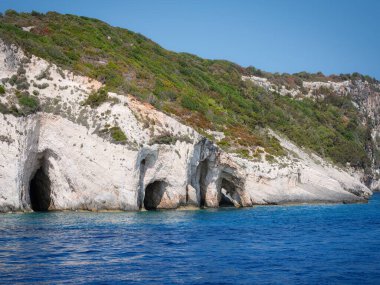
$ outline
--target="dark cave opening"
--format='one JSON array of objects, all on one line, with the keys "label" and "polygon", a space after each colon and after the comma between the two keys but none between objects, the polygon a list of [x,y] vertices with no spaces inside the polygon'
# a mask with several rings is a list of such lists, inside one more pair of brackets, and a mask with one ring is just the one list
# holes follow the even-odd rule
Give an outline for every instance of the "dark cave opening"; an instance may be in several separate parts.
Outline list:
[{"label": "dark cave opening", "polygon": [[139,209],[141,209],[143,205],[142,196],[143,198],[144,178],[146,170],[146,159],[143,159],[140,164],[139,179],[139,185],[137,201]]},{"label": "dark cave opening", "polygon": [[37,171],[32,179],[31,179],[29,187],[29,193],[30,197],[31,207],[33,211],[48,211],[51,204],[51,195],[50,180],[48,176],[41,167]]},{"label": "dark cave opening", "polygon": [[200,207],[205,207],[206,205],[206,196],[207,188],[206,179],[208,172],[208,159],[201,161],[198,167],[199,183],[200,203]]},{"label": "dark cave opening", "polygon": [[147,210],[156,210],[160,203],[164,193],[165,192],[166,184],[164,181],[153,181],[155,182],[149,184],[145,189],[144,204],[144,208]]}]

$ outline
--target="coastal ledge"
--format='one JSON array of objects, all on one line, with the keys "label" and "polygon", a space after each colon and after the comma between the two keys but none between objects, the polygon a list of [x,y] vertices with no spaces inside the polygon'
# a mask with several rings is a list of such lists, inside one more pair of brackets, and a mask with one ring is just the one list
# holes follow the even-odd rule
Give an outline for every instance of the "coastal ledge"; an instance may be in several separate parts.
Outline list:
[{"label": "coastal ledge", "polygon": [[144,208],[137,210],[124,210],[120,209],[116,210],[98,209],[92,209],[88,210],[80,209],[73,210],[67,209],[58,209],[42,211],[35,211],[31,209],[27,210],[18,210],[14,211],[0,212],[0,214],[6,215],[7,214],[25,214],[37,212],[46,213],[127,213],[146,212],[154,210],[159,212],[174,211],[192,211],[209,210],[213,210],[224,209],[222,210],[245,209],[263,207],[280,207],[287,206],[285,207],[300,206],[314,206],[319,205],[323,206],[345,204],[367,204],[371,198],[371,197],[365,199],[352,200],[346,201],[316,201],[300,202],[302,201],[272,203],[266,204],[258,204],[247,207],[238,207],[231,205],[227,205],[216,207],[211,208],[203,206],[204,207],[191,206],[180,206],[177,208],[159,208],[148,210]]}]

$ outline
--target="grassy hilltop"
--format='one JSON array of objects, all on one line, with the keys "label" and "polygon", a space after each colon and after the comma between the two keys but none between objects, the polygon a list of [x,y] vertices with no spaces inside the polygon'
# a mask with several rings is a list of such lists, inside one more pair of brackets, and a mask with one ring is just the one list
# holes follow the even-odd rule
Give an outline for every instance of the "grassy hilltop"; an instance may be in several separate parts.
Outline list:
[{"label": "grassy hilltop", "polygon": [[[316,74],[300,73],[291,75],[266,73],[251,67],[245,68],[231,62],[220,60],[209,60],[185,53],[177,53],[166,50],[146,37],[128,30],[111,26],[99,20],[71,15],[64,15],[53,12],[43,14],[35,12],[29,13],[18,13],[10,10],[0,17],[0,38],[7,43],[15,43],[24,49],[27,53],[36,55],[74,72],[94,78],[104,83],[106,91],[113,91],[122,94],[131,94],[165,112],[176,116],[183,122],[194,127],[203,134],[206,129],[225,132],[226,138],[218,143],[222,148],[239,153],[243,157],[254,159],[255,146],[262,146],[272,156],[285,155],[283,150],[276,139],[270,137],[264,129],[268,127],[285,135],[299,145],[308,148],[337,163],[344,164],[348,162],[357,167],[366,168],[371,164],[366,149],[371,142],[369,125],[361,123],[362,119],[349,96],[337,96],[331,94],[322,100],[314,100],[306,98],[299,100],[266,91],[250,82],[241,80],[241,75],[260,75],[287,85],[302,84],[302,80],[337,81],[356,79],[374,82],[374,79],[357,74],[325,77],[321,72]],[[106,92],[91,95],[97,104],[106,97]],[[29,31],[23,31],[20,27],[34,27]]]}]

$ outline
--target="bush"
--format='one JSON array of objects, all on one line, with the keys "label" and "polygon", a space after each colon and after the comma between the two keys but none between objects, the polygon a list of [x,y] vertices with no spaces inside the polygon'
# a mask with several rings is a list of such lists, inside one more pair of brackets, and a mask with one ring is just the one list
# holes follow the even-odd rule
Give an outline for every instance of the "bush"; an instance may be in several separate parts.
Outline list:
[{"label": "bush", "polygon": [[121,129],[120,127],[116,126],[109,129],[112,138],[115,142],[124,143],[127,141],[127,138],[125,134]]},{"label": "bush", "polygon": [[200,111],[202,108],[200,103],[194,98],[189,96],[190,95],[186,95],[182,98],[181,103],[182,107],[186,108],[193,111]]},{"label": "bush", "polygon": [[16,85],[16,88],[19,90],[25,90],[29,88],[30,84],[28,83],[26,78],[24,74],[22,73],[21,73],[16,75],[17,74],[12,75],[10,79],[9,78],[9,82],[12,86]]},{"label": "bush", "polygon": [[9,17],[16,16],[18,15],[17,11],[13,10],[14,9],[9,9],[5,11],[5,15]]},{"label": "bush", "polygon": [[48,85],[50,84],[46,83],[38,84],[34,83],[33,86],[39,89],[45,89],[50,86]]},{"label": "bush", "polygon": [[26,73],[26,71],[24,67],[22,66],[20,66],[17,71],[17,75],[19,76],[27,74]]},{"label": "bush", "polygon": [[39,103],[38,99],[33,96],[31,96],[26,92],[23,93],[18,93],[17,95],[18,101],[20,105],[22,108],[21,112],[25,114],[25,115],[33,113],[39,110]]},{"label": "bush", "polygon": [[19,90],[25,90],[29,89],[30,85],[27,81],[20,81],[16,83],[16,88]]},{"label": "bush", "polygon": [[32,16],[39,17],[43,16],[44,14],[33,10],[31,13]]},{"label": "bush", "polygon": [[49,69],[48,67],[47,69],[40,72],[41,73],[36,76],[35,77],[36,80],[43,80],[41,79],[53,80],[50,75],[51,75]]},{"label": "bush", "polygon": [[266,154],[265,156],[266,162],[267,160],[270,164],[271,163],[275,162],[275,157],[269,154]]},{"label": "bush", "polygon": [[100,89],[96,92],[94,92],[90,94],[88,98],[84,101],[83,105],[88,105],[93,108],[97,107],[104,103],[104,102],[108,101],[109,97],[108,96],[108,92],[104,89]]},{"label": "bush", "polygon": [[241,157],[247,159],[251,158],[250,157],[249,151],[246,149],[239,149],[235,151],[237,152],[236,153]]},{"label": "bush", "polygon": [[170,134],[166,133],[165,133],[152,138],[149,144],[151,145],[158,144],[164,144],[169,145],[174,144],[177,140],[178,139]]},{"label": "bush", "polygon": [[0,85],[0,95],[1,95],[5,94],[5,90],[4,86]]}]

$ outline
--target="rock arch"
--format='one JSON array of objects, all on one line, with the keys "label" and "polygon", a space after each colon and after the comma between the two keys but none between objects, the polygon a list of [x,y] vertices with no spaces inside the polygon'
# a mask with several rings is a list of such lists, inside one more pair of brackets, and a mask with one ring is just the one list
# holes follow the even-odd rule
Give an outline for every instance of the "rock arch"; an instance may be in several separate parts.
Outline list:
[{"label": "rock arch", "polygon": [[[214,186],[218,176],[218,168],[216,164],[219,152],[217,147],[210,141],[206,139],[203,139],[197,143],[194,148],[194,156],[191,165],[189,182],[191,187],[188,187],[187,204],[190,204],[201,207],[206,207],[208,206],[215,207],[214,199],[216,191]],[[191,191],[191,195],[189,195],[189,188]]]},{"label": "rock arch", "polygon": [[[207,156],[206,158],[198,162],[198,164],[193,172],[191,176],[190,185],[191,185],[190,189],[196,192],[195,195],[192,192],[191,200],[188,192],[188,197],[187,202],[200,207],[205,207],[210,206],[210,198],[213,194],[215,187],[215,182],[217,178],[218,170],[215,166],[213,161]],[[189,192],[189,187],[187,191]],[[194,195],[196,197],[194,200]]]},{"label": "rock arch", "polygon": [[219,177],[218,186],[218,203],[219,207],[231,206],[238,207],[243,206],[242,197],[244,188],[242,184],[243,184],[242,180],[236,176],[229,172],[222,170]]}]

